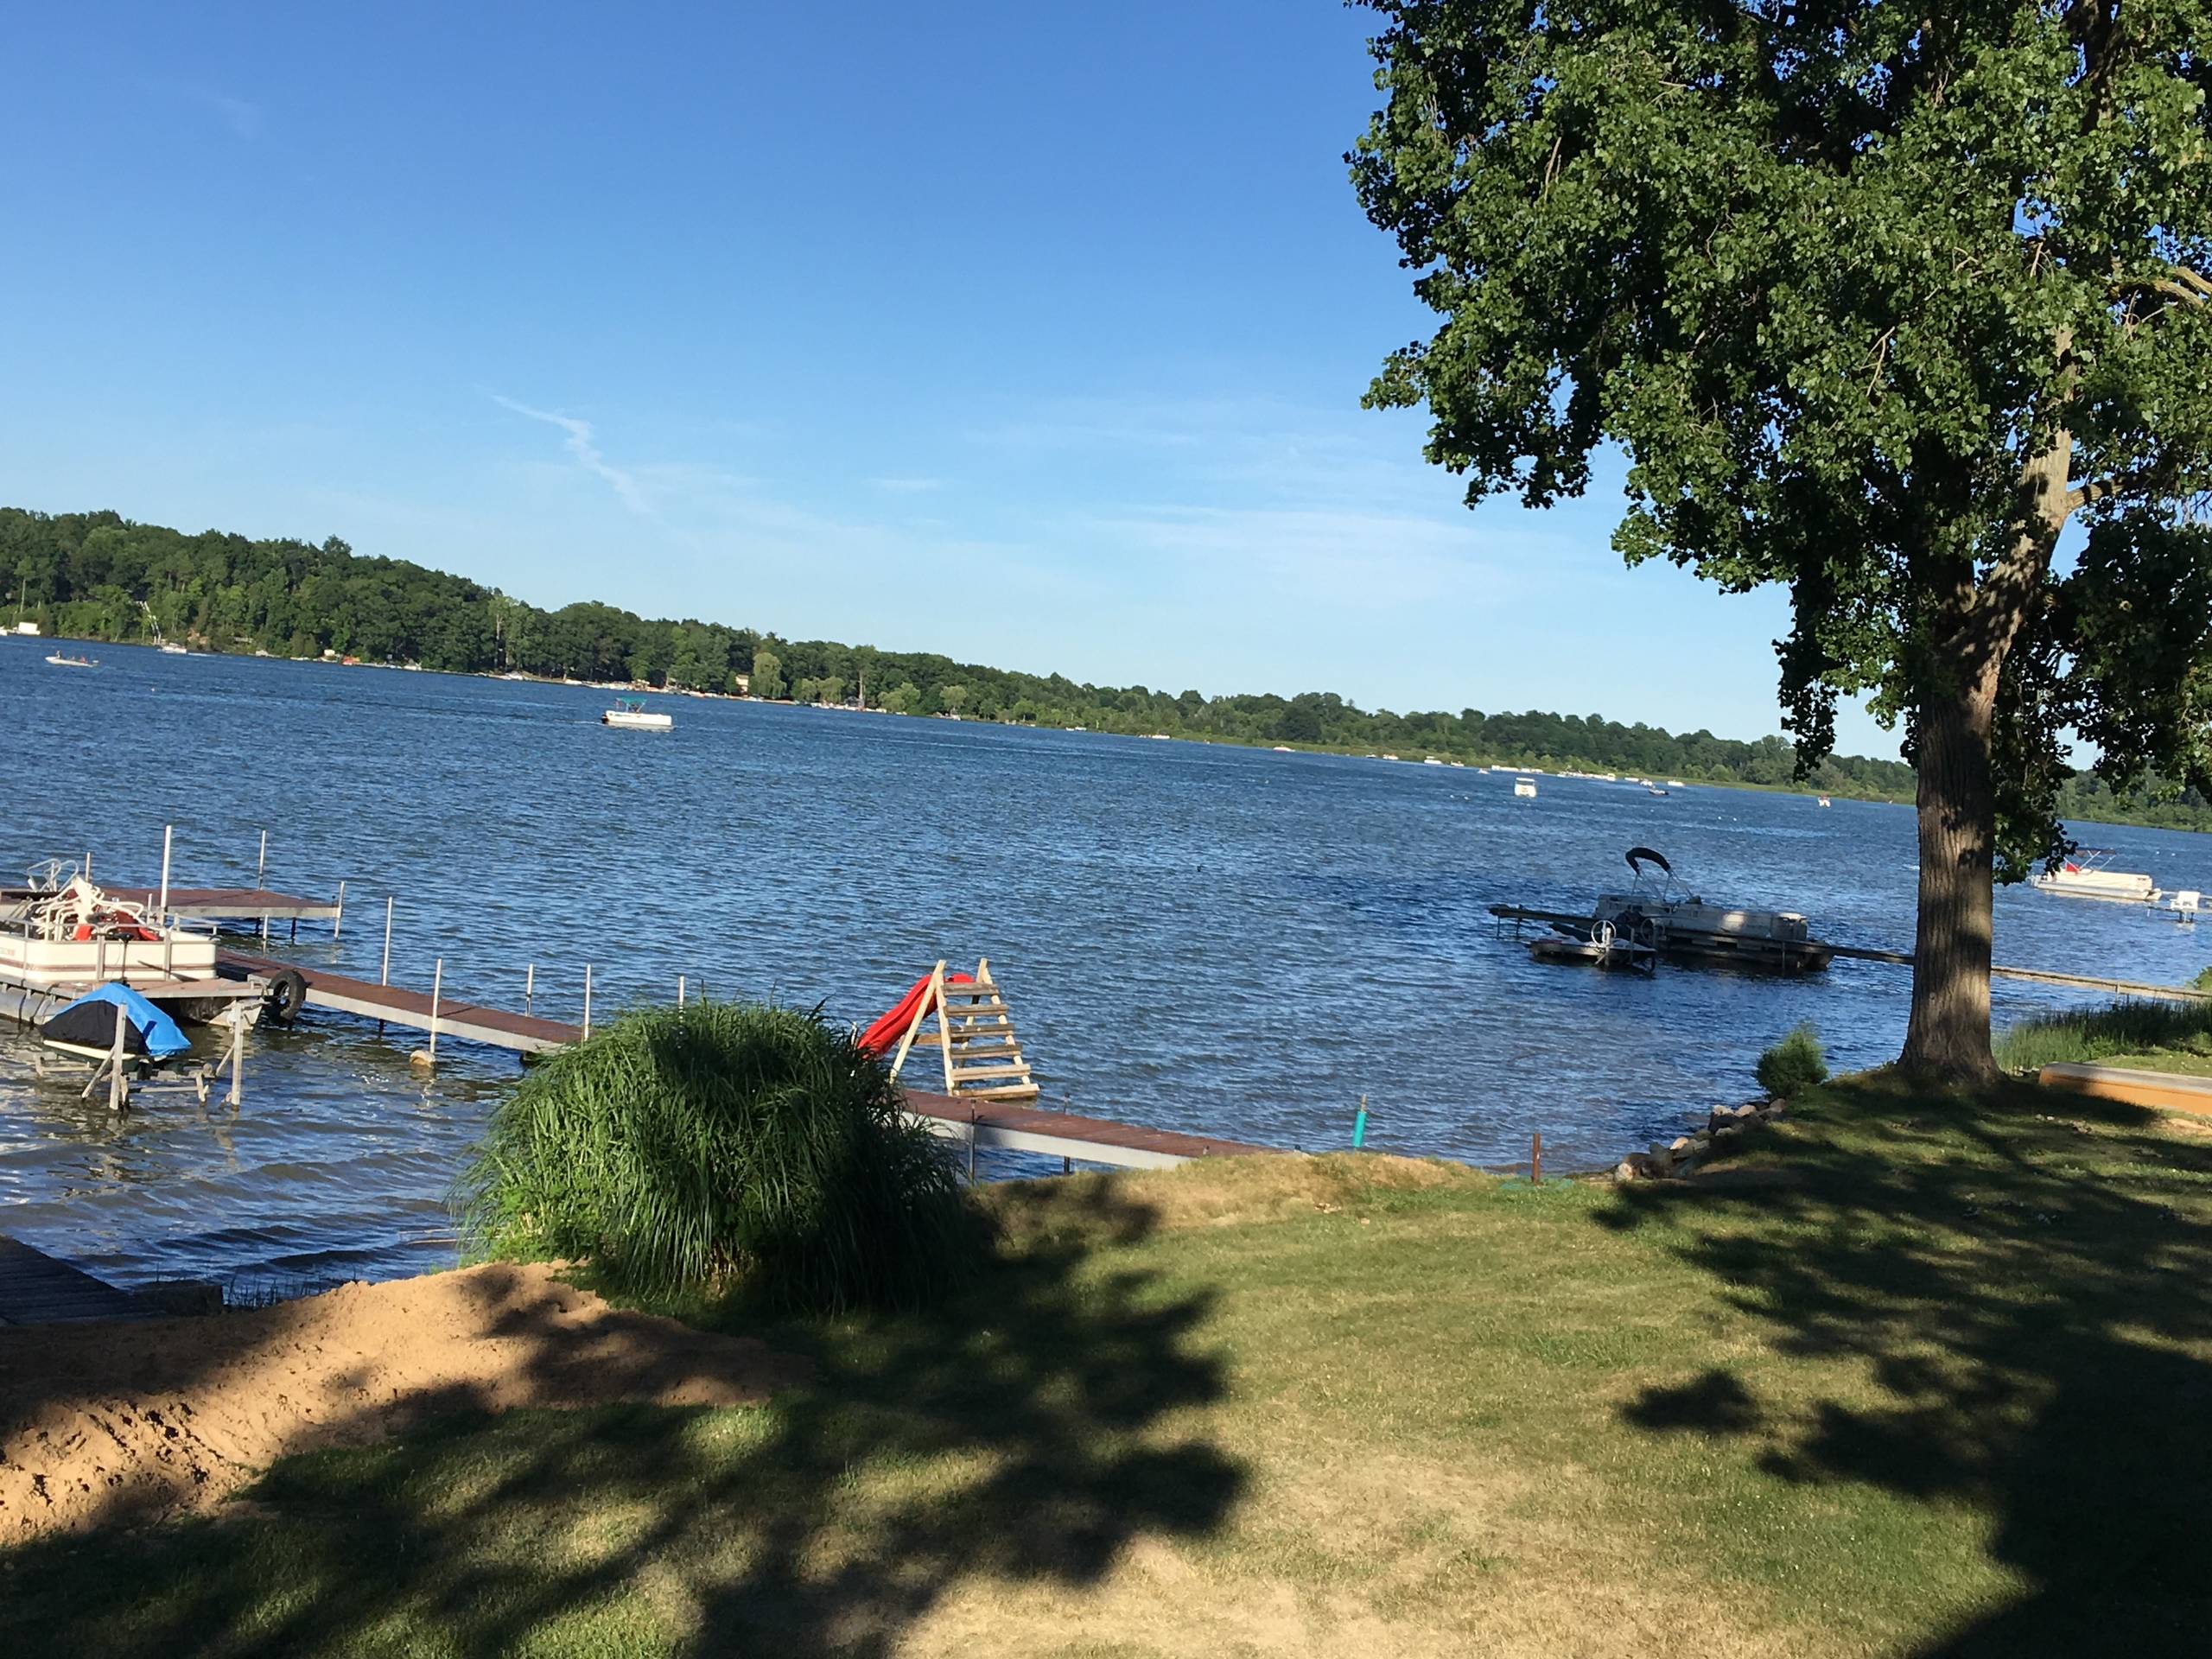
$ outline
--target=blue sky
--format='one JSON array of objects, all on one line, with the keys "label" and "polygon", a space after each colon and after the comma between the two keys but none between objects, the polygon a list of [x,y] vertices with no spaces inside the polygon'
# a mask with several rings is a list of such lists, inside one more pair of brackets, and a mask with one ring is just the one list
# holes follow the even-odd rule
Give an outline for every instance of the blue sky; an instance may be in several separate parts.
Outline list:
[{"label": "blue sky", "polygon": [[[34,7],[14,18],[0,192],[16,246],[0,270],[0,501],[55,510],[107,505],[149,521],[322,538],[464,572],[548,606],[578,598],[1174,690],[1336,689],[1370,706],[1561,709],[1747,736],[1777,729],[1771,641],[1787,624],[1779,594],[1728,599],[1673,569],[1624,569],[1609,547],[1619,482],[1547,514],[1497,502],[1467,513],[1453,479],[1420,462],[1420,417],[1362,412],[1357,398],[1387,351],[1426,329],[1389,242],[1361,218],[1340,160],[1375,102],[1363,41],[1370,16],[1320,0],[854,4],[842,6]],[[1844,748],[1893,754],[1895,740],[1851,714]]]}]

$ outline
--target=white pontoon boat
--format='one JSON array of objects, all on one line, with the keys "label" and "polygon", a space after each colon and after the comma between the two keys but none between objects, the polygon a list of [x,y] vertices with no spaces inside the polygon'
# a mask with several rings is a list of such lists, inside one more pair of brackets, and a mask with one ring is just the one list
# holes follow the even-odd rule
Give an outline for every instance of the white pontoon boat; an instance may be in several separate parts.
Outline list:
[{"label": "white pontoon boat", "polygon": [[2148,875],[2110,870],[2107,866],[2116,853],[2111,849],[2077,849],[2055,869],[2039,873],[2031,878],[2031,885],[2044,892],[2137,904],[2156,904],[2162,895]]},{"label": "white pontoon boat", "polygon": [[646,710],[642,699],[618,699],[615,707],[602,713],[601,723],[608,727],[629,729],[668,731],[673,728],[673,718],[670,714]]},{"label": "white pontoon boat", "polygon": [[276,980],[226,977],[219,970],[213,931],[195,931],[144,906],[110,895],[73,871],[63,880],[58,863],[35,873],[29,886],[0,889],[0,1014],[36,1025],[101,984],[126,984],[175,1018],[207,1024],[241,1008],[250,1021],[269,1005],[288,1017],[305,997],[304,980],[289,969]]}]

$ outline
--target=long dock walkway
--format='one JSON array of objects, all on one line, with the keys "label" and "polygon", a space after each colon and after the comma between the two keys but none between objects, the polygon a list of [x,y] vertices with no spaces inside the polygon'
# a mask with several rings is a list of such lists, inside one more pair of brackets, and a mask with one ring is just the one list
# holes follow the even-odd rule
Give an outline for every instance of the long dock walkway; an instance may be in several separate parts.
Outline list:
[{"label": "long dock walkway", "polygon": [[[1021,1151],[1120,1167],[1169,1167],[1202,1157],[1249,1154],[1278,1150],[1216,1137],[1205,1137],[1025,1106],[983,1103],[911,1090],[904,1090],[909,1114],[942,1138],[981,1149]],[[306,1004],[428,1033],[434,1027],[439,1039],[459,1039],[524,1053],[541,1052],[579,1041],[584,1034],[581,1027],[440,997],[405,988],[340,975],[327,969],[223,950],[218,953],[219,971],[233,979],[290,970],[306,982]]]},{"label": "long dock walkway", "polygon": [[107,1284],[83,1270],[4,1235],[0,1235],[0,1326],[35,1325],[57,1322],[155,1317],[156,1311],[124,1291]]},{"label": "long dock walkway", "polygon": [[456,1038],[525,1053],[543,1052],[575,1042],[583,1034],[578,1027],[442,997],[435,1002],[430,994],[339,974],[325,968],[247,955],[226,950],[218,951],[218,970],[226,977],[265,976],[285,971],[297,973],[307,984],[307,1004],[429,1033],[434,1026],[439,1037]]}]

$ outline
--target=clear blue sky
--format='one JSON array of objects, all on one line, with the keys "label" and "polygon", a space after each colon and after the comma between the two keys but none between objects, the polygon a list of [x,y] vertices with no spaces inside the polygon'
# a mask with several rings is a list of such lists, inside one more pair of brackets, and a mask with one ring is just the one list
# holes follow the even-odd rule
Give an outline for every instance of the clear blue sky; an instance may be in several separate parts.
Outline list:
[{"label": "clear blue sky", "polygon": [[[0,501],[54,510],[109,506],[148,521],[322,538],[466,573],[548,606],[577,598],[1174,690],[1336,689],[1370,706],[1561,709],[1751,736],[1777,728],[1771,642],[1786,624],[1779,594],[1726,599],[1673,569],[1624,569],[1609,548],[1618,485],[1550,513],[1461,506],[1456,481],[1419,461],[1420,418],[1363,413],[1357,400],[1385,353],[1425,329],[1390,244],[1361,218],[1340,160],[1374,104],[1363,14],[1323,0],[1119,0],[1059,5],[855,2],[844,6],[74,6],[22,9],[12,20],[0,193],[15,245],[0,270]],[[1894,753],[1891,738],[1851,715],[1843,747]]]}]

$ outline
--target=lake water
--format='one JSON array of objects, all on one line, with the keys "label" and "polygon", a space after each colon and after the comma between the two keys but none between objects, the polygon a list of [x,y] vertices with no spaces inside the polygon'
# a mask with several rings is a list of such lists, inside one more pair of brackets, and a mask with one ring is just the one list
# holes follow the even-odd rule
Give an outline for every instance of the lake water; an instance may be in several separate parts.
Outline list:
[{"label": "lake water", "polygon": [[[1363,1094],[1376,1147],[1495,1163],[1522,1157],[1536,1129],[1555,1168],[1601,1166],[1749,1090],[1755,1055],[1796,1020],[1815,1020],[1841,1067],[1892,1057],[1906,1020],[1907,971],[1847,961],[1802,980],[1666,968],[1651,979],[1536,964],[1485,913],[1498,900],[1572,909],[1623,880],[1628,844],[1659,847],[1703,894],[1807,912],[1824,938],[1909,949],[1916,857],[1908,809],[1697,787],[1656,798],[1637,786],[1543,778],[1538,799],[1514,799],[1510,777],[1446,768],[724,702],[674,700],[671,735],[602,729],[603,692],[416,673],[105,649],[96,673],[47,667],[43,642],[0,640],[0,731],[10,789],[0,818],[0,872],[90,851],[96,876],[119,885],[157,877],[163,824],[175,824],[178,885],[250,883],[264,827],[271,887],[321,895],[348,882],[343,940],[304,925],[297,958],[376,974],[386,895],[396,899],[392,977],[426,988],[441,956],[450,995],[516,1007],[535,963],[539,1013],[575,1019],[589,963],[598,1014],[628,999],[673,999],[679,974],[716,996],[768,996],[866,1021],[937,959],[993,961],[1052,1107],[1312,1150],[1345,1145]],[[295,1032],[256,1033],[240,1110],[162,1096],[120,1119],[31,1073],[32,1043],[0,1027],[0,1228],[127,1282],[175,1274],[273,1281],[386,1276],[451,1262],[446,1191],[516,1058],[453,1043],[435,1080],[410,1073],[411,1035],[315,1012]],[[2184,980],[2212,957],[2212,935],[2138,910],[2012,889],[1997,899],[2000,962],[2158,982]],[[2085,830],[2164,887],[2212,887],[2212,840],[2178,832]],[[1999,1019],[2078,997],[2000,980]]]}]

